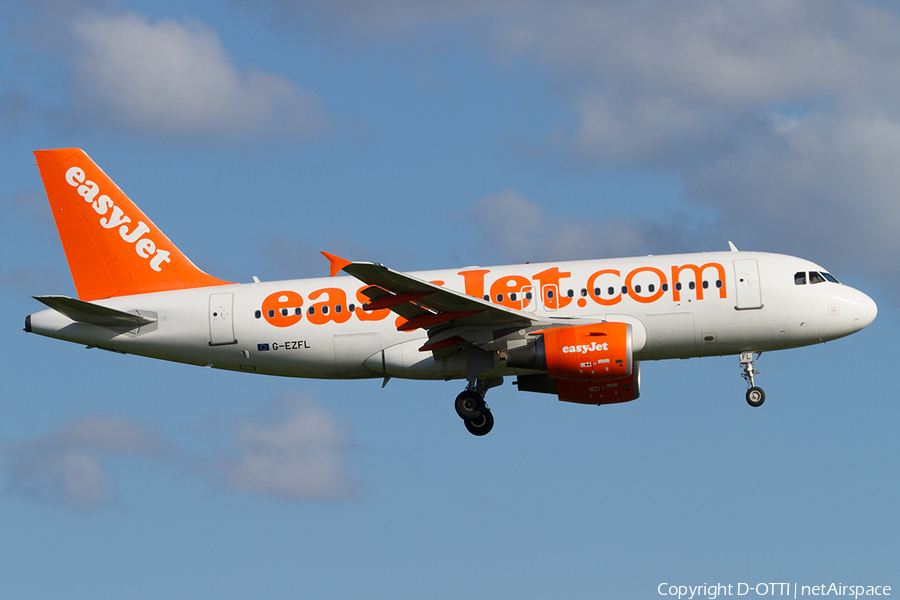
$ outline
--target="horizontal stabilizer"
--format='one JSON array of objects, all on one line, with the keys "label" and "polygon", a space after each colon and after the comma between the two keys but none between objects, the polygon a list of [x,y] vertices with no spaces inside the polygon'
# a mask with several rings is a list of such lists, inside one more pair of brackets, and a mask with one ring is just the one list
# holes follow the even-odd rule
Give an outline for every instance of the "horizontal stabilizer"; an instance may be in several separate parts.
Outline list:
[{"label": "horizontal stabilizer", "polygon": [[106,327],[127,328],[132,329],[155,322],[157,319],[94,304],[65,296],[51,295],[33,297],[39,301],[74,321]]}]

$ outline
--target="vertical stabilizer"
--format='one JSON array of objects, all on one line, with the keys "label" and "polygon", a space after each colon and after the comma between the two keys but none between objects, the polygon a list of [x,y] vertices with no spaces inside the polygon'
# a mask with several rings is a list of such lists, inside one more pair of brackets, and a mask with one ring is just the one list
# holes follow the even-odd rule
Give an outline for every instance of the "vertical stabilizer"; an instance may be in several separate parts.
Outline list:
[{"label": "vertical stabilizer", "polygon": [[195,266],[142,212],[81,149],[71,148],[35,151],[35,155],[79,298],[87,301],[110,297],[180,289],[225,285],[230,283],[210,276]]}]

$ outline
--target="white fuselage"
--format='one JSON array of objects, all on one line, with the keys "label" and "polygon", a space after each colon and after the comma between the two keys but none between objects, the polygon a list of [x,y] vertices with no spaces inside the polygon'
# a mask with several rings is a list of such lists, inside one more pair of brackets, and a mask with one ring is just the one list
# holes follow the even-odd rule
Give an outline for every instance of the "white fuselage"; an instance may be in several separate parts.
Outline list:
[{"label": "white fuselage", "polygon": [[[868,325],[875,318],[876,306],[864,293],[832,281],[798,283],[795,274],[824,271],[810,261],[782,255],[751,252],[705,253],[415,272],[416,277],[538,317],[544,322],[569,323],[624,320],[632,325],[635,360],[657,360],[768,351],[809,345],[846,336]],[[370,313],[360,308],[368,299],[359,292],[368,286],[351,276],[229,285],[115,297],[92,303],[151,316],[157,321],[132,331],[76,322],[51,308],[29,316],[31,332],[115,351],[204,366],[273,375],[318,378],[358,378],[391,376],[424,379],[466,378],[466,351],[435,360],[431,352],[418,350],[428,341],[426,330],[397,331],[401,319],[387,308]],[[487,336],[482,347],[495,351],[495,364],[478,376],[516,374],[501,362],[503,351],[526,344],[528,329],[476,333]]]}]

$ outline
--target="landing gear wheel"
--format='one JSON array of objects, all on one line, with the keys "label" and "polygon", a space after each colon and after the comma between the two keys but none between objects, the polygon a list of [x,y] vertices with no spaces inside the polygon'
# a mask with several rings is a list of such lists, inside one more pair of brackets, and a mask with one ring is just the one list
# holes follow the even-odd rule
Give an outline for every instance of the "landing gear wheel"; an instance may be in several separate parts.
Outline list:
[{"label": "landing gear wheel", "polygon": [[477,419],[467,419],[464,421],[467,430],[472,434],[476,436],[483,436],[490,432],[494,424],[494,420],[490,410],[485,410]]},{"label": "landing gear wheel", "polygon": [[470,420],[478,420],[486,410],[485,402],[482,395],[472,390],[465,390],[457,396],[455,403],[455,409],[460,418],[468,422]]},{"label": "landing gear wheel", "polygon": [[765,399],[765,393],[761,388],[757,387],[752,387],[747,391],[746,398],[749,405],[753,407],[759,407],[764,403]]}]

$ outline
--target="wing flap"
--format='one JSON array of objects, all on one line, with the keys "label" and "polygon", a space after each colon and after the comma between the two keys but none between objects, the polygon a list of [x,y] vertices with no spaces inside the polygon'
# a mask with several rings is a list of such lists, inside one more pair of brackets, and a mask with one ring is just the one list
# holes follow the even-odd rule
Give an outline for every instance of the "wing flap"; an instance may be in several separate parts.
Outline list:
[{"label": "wing flap", "polygon": [[492,328],[514,326],[528,327],[539,322],[537,318],[524,312],[493,304],[478,298],[396,271],[377,263],[351,262],[324,253],[331,262],[333,271],[337,267],[365,283],[376,286],[386,294],[373,289],[371,295],[364,291],[378,306],[387,308],[411,322],[417,318],[419,326],[427,330],[446,326],[448,322]]}]

